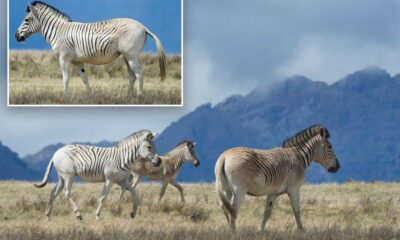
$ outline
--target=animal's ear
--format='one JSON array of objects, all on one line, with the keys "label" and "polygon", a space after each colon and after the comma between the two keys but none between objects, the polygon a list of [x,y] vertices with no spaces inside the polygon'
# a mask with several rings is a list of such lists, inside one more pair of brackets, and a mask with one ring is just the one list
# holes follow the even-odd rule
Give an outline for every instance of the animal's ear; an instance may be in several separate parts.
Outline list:
[{"label": "animal's ear", "polygon": [[38,12],[35,6],[31,4],[29,4],[28,8],[29,12],[31,12],[34,17],[38,19]]},{"label": "animal's ear", "polygon": [[148,133],[149,134],[145,137],[149,140],[152,140],[158,136],[160,134],[156,133],[150,133],[152,132]]},{"label": "animal's ear", "polygon": [[320,128],[320,133],[321,137],[325,137],[323,138],[327,137],[327,130],[324,128]]}]

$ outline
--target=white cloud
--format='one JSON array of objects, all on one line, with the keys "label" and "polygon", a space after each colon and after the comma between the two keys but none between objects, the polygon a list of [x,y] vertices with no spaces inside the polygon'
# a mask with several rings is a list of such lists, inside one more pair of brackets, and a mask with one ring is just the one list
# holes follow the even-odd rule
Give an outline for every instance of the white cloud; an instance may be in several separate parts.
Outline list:
[{"label": "white cloud", "polygon": [[225,69],[219,68],[217,63],[212,59],[207,49],[198,42],[193,41],[188,44],[187,59],[185,59],[186,66],[185,75],[185,102],[190,109],[194,108],[202,104],[210,102],[210,103],[215,104],[234,94],[240,93],[244,94],[254,89],[256,85],[256,81],[250,77],[243,77],[241,81],[237,81],[237,76],[233,76],[230,72],[225,71]]},{"label": "white cloud", "polygon": [[277,69],[278,74],[286,76],[291,76],[296,74],[303,75],[315,80],[325,81],[331,83],[356,70],[359,70],[369,66],[377,66],[383,68],[392,74],[396,74],[400,72],[400,60],[398,56],[400,55],[400,41],[396,44],[386,44],[381,42],[364,40],[350,36],[336,36],[330,34],[328,35],[308,36],[303,38],[298,42],[295,53],[292,58],[290,58]]}]

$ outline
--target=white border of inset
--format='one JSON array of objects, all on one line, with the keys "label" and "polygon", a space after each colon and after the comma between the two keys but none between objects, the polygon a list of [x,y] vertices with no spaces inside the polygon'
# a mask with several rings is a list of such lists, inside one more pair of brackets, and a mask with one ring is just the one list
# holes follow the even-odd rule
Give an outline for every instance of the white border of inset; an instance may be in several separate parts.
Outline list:
[{"label": "white border of inset", "polygon": [[147,108],[152,107],[184,107],[184,0],[181,0],[181,103],[179,104],[142,104],[144,105],[136,104],[120,104],[122,105],[116,104],[106,104],[102,105],[96,104],[73,104],[69,105],[69,104],[64,105],[60,104],[10,104],[9,91],[9,73],[10,75],[9,66],[9,54],[10,48],[9,44],[10,30],[10,0],[7,0],[7,72],[6,70],[7,78],[7,107],[12,108],[25,108],[29,107],[38,108],[45,108],[49,107],[52,108],[56,108],[60,107],[62,108],[66,107],[71,108],[94,107],[92,108],[113,107],[127,108],[132,107],[143,107]]}]

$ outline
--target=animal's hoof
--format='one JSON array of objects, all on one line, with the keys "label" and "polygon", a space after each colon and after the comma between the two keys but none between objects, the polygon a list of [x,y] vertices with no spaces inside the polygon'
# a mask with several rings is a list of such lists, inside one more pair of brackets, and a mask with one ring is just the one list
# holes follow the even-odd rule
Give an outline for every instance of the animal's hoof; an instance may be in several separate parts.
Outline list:
[{"label": "animal's hoof", "polygon": [[80,215],[79,214],[76,218],[79,220],[83,220],[82,216]]},{"label": "animal's hoof", "polygon": [[134,219],[136,214],[133,212],[131,212],[130,215],[132,219]]}]

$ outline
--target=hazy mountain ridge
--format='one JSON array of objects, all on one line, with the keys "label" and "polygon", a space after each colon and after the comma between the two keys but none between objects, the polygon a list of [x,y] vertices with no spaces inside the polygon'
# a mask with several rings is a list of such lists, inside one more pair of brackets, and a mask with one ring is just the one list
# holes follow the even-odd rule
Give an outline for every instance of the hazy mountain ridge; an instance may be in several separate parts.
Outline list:
[{"label": "hazy mountain ridge", "polygon": [[[331,141],[342,167],[338,174],[329,174],[320,166],[314,163],[308,172],[307,181],[312,182],[357,180],[368,181],[382,180],[387,181],[399,181],[398,173],[400,169],[400,129],[397,125],[400,120],[400,75],[390,76],[386,71],[371,67],[351,74],[331,85],[321,82],[313,81],[303,76],[295,76],[268,86],[261,86],[245,96],[236,95],[228,98],[216,105],[204,104],[167,127],[156,140],[159,153],[167,152],[183,139],[190,139],[197,142],[197,151],[201,164],[199,168],[186,165],[177,179],[187,182],[214,181],[214,164],[219,155],[227,148],[238,146],[245,146],[265,149],[280,146],[286,138],[311,125],[318,123],[327,127],[331,133]],[[48,162],[55,151],[63,145],[49,145],[34,155],[29,155],[23,158],[33,170],[40,172],[40,179]]]},{"label": "hazy mountain ridge", "polygon": [[0,142],[0,180],[16,180],[14,179],[23,180],[32,180],[36,178],[37,173],[33,170],[29,168],[28,164],[23,161],[18,155],[18,154],[14,152],[9,148]]},{"label": "hazy mountain ridge", "polygon": [[257,148],[266,148],[279,147],[284,139],[309,126],[318,123],[322,124],[330,130],[332,136],[331,140],[342,166],[341,170],[337,175],[329,174],[321,167],[314,163],[308,174],[307,180],[312,182],[331,181],[343,181],[350,179],[369,181],[378,180],[393,181],[399,179],[398,174],[400,167],[400,135],[400,131],[396,124],[400,119],[400,79],[399,75],[391,77],[386,71],[371,67],[351,74],[331,85],[321,82],[316,82],[301,76],[295,76],[267,88],[263,87],[258,88],[246,96],[234,96],[213,107],[209,104],[203,105],[169,126],[158,139],[159,150],[165,150],[172,147],[173,143],[183,138],[195,139],[198,143],[199,156],[202,161],[202,170],[189,170],[181,174],[180,179],[187,181],[193,177],[197,180],[211,181],[214,179],[213,170],[216,159],[226,148],[237,146],[247,146]]}]

